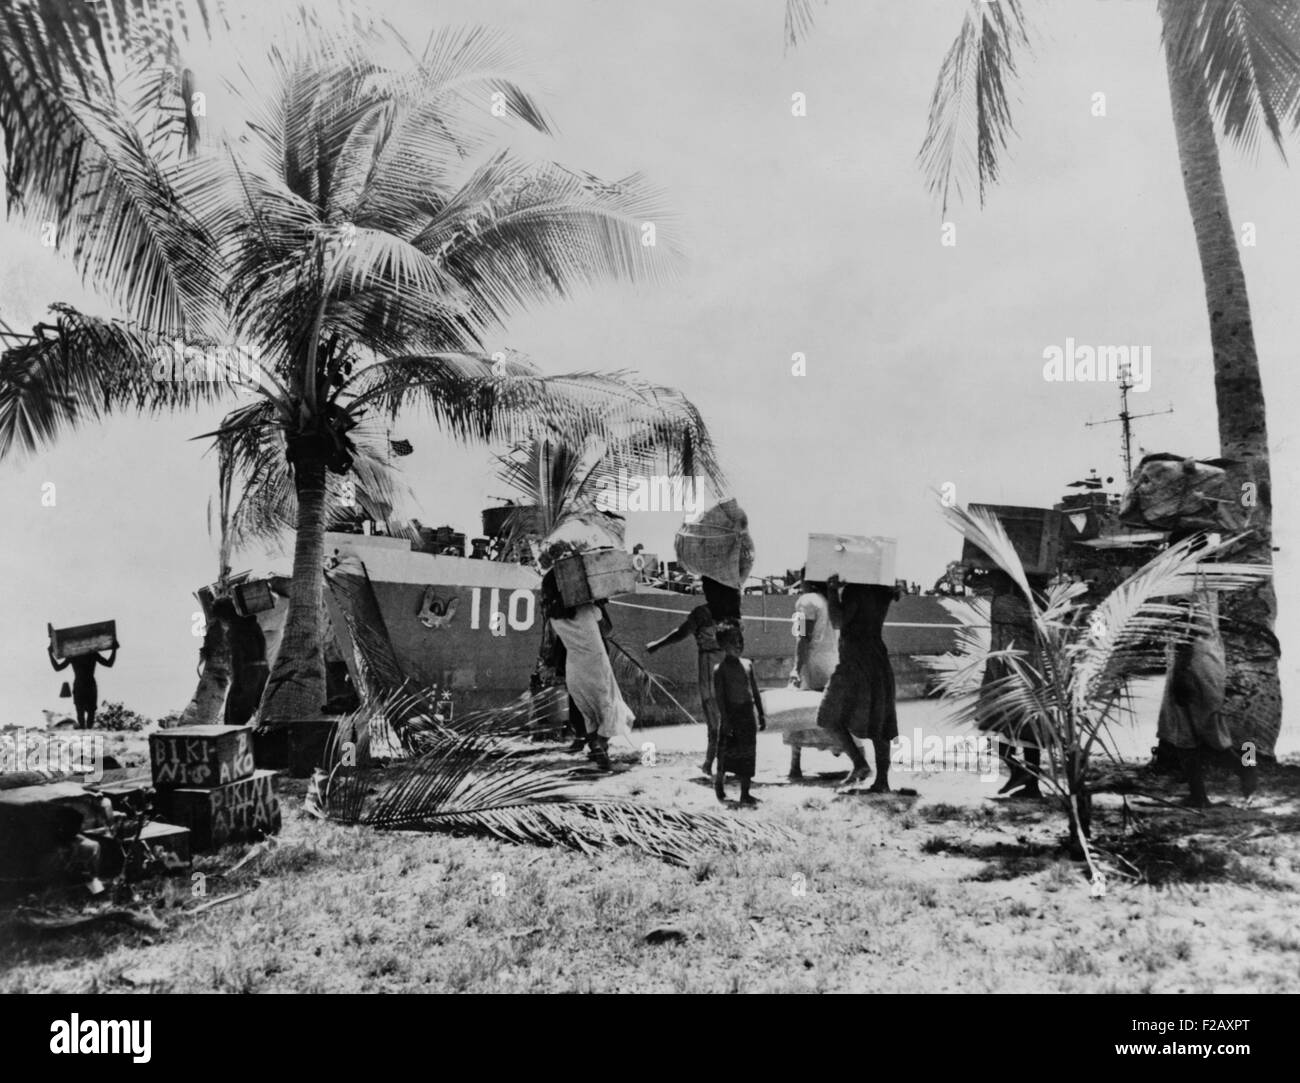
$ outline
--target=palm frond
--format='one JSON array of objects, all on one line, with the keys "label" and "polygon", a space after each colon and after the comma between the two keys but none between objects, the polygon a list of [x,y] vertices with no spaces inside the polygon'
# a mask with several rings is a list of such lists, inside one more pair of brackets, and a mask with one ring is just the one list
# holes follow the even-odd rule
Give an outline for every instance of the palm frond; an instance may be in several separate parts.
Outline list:
[{"label": "palm frond", "polygon": [[1215,562],[1209,558],[1234,543],[1234,538],[1211,545],[1191,537],[1162,552],[1108,594],[1089,615],[1089,634],[1074,637],[1072,665],[1075,703],[1081,710],[1094,695],[1108,693],[1136,668],[1151,662],[1153,644],[1185,641],[1211,632],[1214,626],[1208,615],[1198,608],[1174,604],[1169,599],[1205,592],[1228,592],[1252,587],[1272,576],[1269,566]]},{"label": "palm frond", "polygon": [[784,31],[785,42],[787,50],[795,47],[808,37],[814,25],[814,7],[813,0],[786,0],[785,8]]},{"label": "palm frond", "polygon": [[169,63],[174,71],[183,67],[178,47],[209,37],[214,23],[225,25],[224,13],[214,10],[208,0],[127,0],[104,5],[65,0],[14,0],[0,7],[0,130],[5,135],[7,187],[11,206],[39,204],[53,208],[55,221],[67,220],[75,208],[82,162],[95,156],[84,131],[73,121],[66,103],[71,97],[86,101],[113,95],[121,75],[145,66]]},{"label": "palm frond", "polygon": [[568,298],[576,287],[607,281],[666,283],[674,277],[684,252],[661,192],[635,173],[610,184],[556,165],[523,163],[503,153],[482,166],[456,195],[411,242],[448,269],[474,301],[473,309],[482,326],[504,323],[509,316],[542,300]]},{"label": "palm frond", "polygon": [[660,451],[684,472],[704,471],[716,484],[726,484],[709,433],[698,411],[680,392],[650,385],[630,374],[584,372],[547,376],[518,356],[496,363],[479,354],[443,353],[432,355],[399,357],[369,365],[353,376],[343,390],[353,414],[374,406],[394,416],[403,405],[423,406],[445,432],[457,439],[515,444],[545,435],[577,447],[590,439],[601,439],[612,453]]},{"label": "palm frond", "polygon": [[919,156],[930,193],[939,195],[945,214],[952,194],[959,198],[974,185],[982,205],[988,188],[998,180],[1002,156],[1013,133],[1009,87],[1018,74],[1017,54],[1029,46],[1030,40],[1020,0],[1002,0],[993,4],[972,0],[958,35],[942,63],[930,105],[928,128]]},{"label": "palm frond", "polygon": [[172,341],[124,322],[89,317],[66,304],[51,305],[56,317],[54,324],[38,324],[29,336],[6,336],[7,345],[0,357],[0,459],[15,449],[31,452],[52,441],[63,431],[122,410],[149,412],[190,408],[231,397],[244,386],[238,364],[228,360],[240,356],[222,343],[191,339],[184,345],[202,356],[194,372],[186,376],[184,357],[178,362]]},{"label": "palm frond", "polygon": [[1300,126],[1300,9],[1294,3],[1279,3],[1268,0],[1195,0],[1160,4],[1164,40],[1173,44],[1176,56],[1204,82],[1225,136],[1247,152],[1254,153],[1264,132],[1284,158],[1283,125]]},{"label": "palm frond", "polygon": [[[147,148],[140,129],[156,132],[158,123],[137,115],[117,97],[110,58],[95,18],[83,16],[95,6],[22,1],[0,21],[0,125],[6,133],[10,206],[30,221],[54,224],[81,275],[106,291],[128,316],[156,332],[172,334],[213,333],[217,304],[211,271],[215,259],[209,239],[175,194],[175,162],[167,165]],[[146,25],[134,4],[121,4],[119,12],[133,28]],[[66,7],[68,24],[55,33],[47,20]],[[155,94],[135,104],[146,111],[159,101]],[[174,39],[168,36],[158,48],[174,56]]]},{"label": "palm frond", "polygon": [[421,753],[377,771],[334,763],[316,777],[319,810],[330,819],[374,828],[439,831],[490,836],[517,844],[566,847],[588,854],[617,845],[632,845],[670,864],[687,865],[698,854],[721,848],[738,851],[757,845],[791,841],[793,835],[781,826],[717,814],[664,809],[627,800],[574,795],[568,766],[538,763],[485,725],[467,733],[445,732],[431,736]]}]

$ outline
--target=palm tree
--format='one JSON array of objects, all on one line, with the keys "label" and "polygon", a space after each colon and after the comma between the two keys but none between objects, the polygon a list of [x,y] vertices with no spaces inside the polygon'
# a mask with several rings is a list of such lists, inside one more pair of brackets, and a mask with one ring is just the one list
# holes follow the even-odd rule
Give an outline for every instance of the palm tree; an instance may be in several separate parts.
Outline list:
[{"label": "palm tree", "polygon": [[[1253,152],[1263,133],[1283,152],[1283,125],[1300,123],[1300,0],[1157,0],[1177,147],[1204,281],[1214,364],[1220,456],[1235,463],[1252,532],[1243,560],[1272,564],[1272,499],[1265,403],[1243,268],[1223,183],[1215,118],[1226,142]],[[1021,0],[972,1],[958,35],[941,65],[920,158],[931,191],[941,197],[945,212],[950,198],[975,184],[981,201],[998,178],[1001,158],[1013,130],[1009,87],[1017,74],[1018,57],[1031,43]],[[1281,725],[1281,697],[1273,635],[1277,602],[1271,579],[1226,601],[1224,633],[1230,664],[1226,712],[1234,738],[1271,757]],[[786,0],[786,43],[796,44],[812,27],[813,0]]]},{"label": "palm tree", "polygon": [[[235,672],[232,647],[239,619],[231,600],[232,553],[255,542],[276,543],[295,527],[297,510],[293,480],[284,457],[282,441],[277,441],[273,438],[250,444],[232,437],[219,438],[214,445],[218,453],[217,525],[219,574],[217,580],[200,594],[206,625],[201,652],[202,668],[194,696],[181,714],[179,725],[218,724],[224,721],[227,698],[241,676]],[[372,441],[354,441],[359,445],[353,469],[358,478],[347,493],[342,476],[330,475],[327,485],[328,526],[333,527],[345,516],[344,505],[351,498],[372,518],[387,518],[400,494],[395,470]],[[213,504],[209,501],[209,533],[213,533]]]},{"label": "palm tree", "polygon": [[[510,441],[540,433],[596,433],[614,444],[648,424],[690,439],[635,379],[586,373],[549,377],[519,358],[492,360],[482,352],[484,335],[526,304],[567,295],[577,286],[604,279],[659,280],[669,275],[676,256],[658,194],[635,174],[611,185],[551,164],[528,164],[503,153],[483,156],[502,123],[494,108],[545,134],[549,125],[534,99],[507,74],[511,54],[496,34],[473,29],[435,34],[422,52],[391,66],[383,50],[404,47],[387,34],[307,34],[289,50],[271,49],[269,80],[240,94],[250,119],[216,151],[188,156],[154,154],[139,132],[152,130],[148,108],[128,109],[108,90],[84,101],[68,85],[58,88],[95,133],[105,167],[84,178],[78,229],[80,260],[124,310],[124,321],[94,320],[61,305],[55,321],[0,359],[0,455],[15,443],[31,448],[87,417],[123,408],[176,409],[243,393],[253,398],[218,429],[221,437],[257,444],[280,438],[293,477],[297,507],[294,571],[285,631],[260,710],[264,724],[319,716],[324,684],[319,617],[327,477],[355,469],[355,429],[369,419],[421,404],[439,427],[459,440]],[[207,361],[211,378],[159,378],[158,349],[176,339]]]},{"label": "palm tree", "polygon": [[[1092,815],[1087,773],[1095,751],[1114,752],[1113,730],[1131,715],[1127,681],[1150,667],[1154,658],[1163,659],[1166,642],[1185,642],[1214,628],[1203,609],[1181,606],[1175,599],[1203,592],[1228,592],[1256,589],[1271,569],[1253,563],[1217,562],[1208,559],[1235,549],[1239,537],[1208,545],[1201,536],[1168,547],[1094,605],[1084,603],[1085,584],[1059,584],[1043,598],[1033,592],[1013,544],[995,515],[956,506],[942,509],[948,522],[994,560],[1028,602],[1033,624],[1033,641],[993,652],[984,629],[969,623],[957,633],[958,655],[927,660],[939,675],[936,682],[956,721],[998,734],[1019,734],[1019,739],[1043,751],[1039,779],[1067,815],[1073,841],[1087,861],[1095,884],[1101,879],[1089,841]],[[1005,675],[983,684],[988,659],[1001,658]]]}]

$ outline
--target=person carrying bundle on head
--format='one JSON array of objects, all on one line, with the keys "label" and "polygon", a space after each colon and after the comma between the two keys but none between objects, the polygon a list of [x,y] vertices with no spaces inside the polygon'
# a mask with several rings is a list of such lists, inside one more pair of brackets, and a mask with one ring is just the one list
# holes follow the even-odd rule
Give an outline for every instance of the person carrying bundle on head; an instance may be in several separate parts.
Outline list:
[{"label": "person carrying bundle on head", "polygon": [[[1194,626],[1189,638],[1172,644],[1157,727],[1157,738],[1175,749],[1189,787],[1188,806],[1201,809],[1210,805],[1204,781],[1205,760],[1226,755],[1238,777],[1243,797],[1250,798],[1258,787],[1257,767],[1245,763],[1242,756],[1234,751],[1232,736],[1222,710],[1226,692],[1226,657],[1212,594],[1189,604],[1189,624]],[[1203,532],[1193,529],[1172,531],[1171,545]]]},{"label": "person carrying bundle on head", "polygon": [[843,783],[849,785],[863,781],[871,775],[865,758],[854,737],[871,741],[875,752],[877,777],[869,792],[887,794],[890,744],[898,735],[895,699],[895,680],[882,632],[889,607],[898,595],[895,587],[844,583],[834,574],[827,579],[827,599],[831,621],[839,631],[838,663],[831,677],[818,712],[817,725],[837,737],[853,764]]},{"label": "person carrying bundle on head", "polygon": [[[541,588],[543,614],[563,643],[565,683],[573,705],[583,722],[589,758],[602,770],[613,769],[608,754],[608,739],[629,733],[635,715],[623,699],[608,656],[602,625],[603,607],[590,603],[571,607],[565,605],[555,580],[554,562],[573,550],[567,542],[556,542],[545,551],[543,558],[546,568]],[[573,725],[575,712],[571,710],[569,723]]]},{"label": "person carrying bundle on head", "polygon": [[[824,691],[836,666],[838,654],[838,631],[831,622],[826,583],[806,580],[806,567],[801,573],[799,595],[795,603],[795,619],[798,623],[795,665],[790,677],[790,687],[815,692]],[[783,735],[783,741],[791,750],[788,777],[797,781],[803,778],[801,754],[804,746],[831,750],[837,757],[842,750],[842,742],[838,737],[816,727],[799,730],[787,730]]]}]

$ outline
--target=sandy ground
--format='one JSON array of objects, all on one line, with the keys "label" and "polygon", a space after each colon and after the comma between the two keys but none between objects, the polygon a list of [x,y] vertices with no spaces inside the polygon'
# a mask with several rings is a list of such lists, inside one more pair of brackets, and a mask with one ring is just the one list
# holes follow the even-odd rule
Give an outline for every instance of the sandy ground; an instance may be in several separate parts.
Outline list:
[{"label": "sandy ground", "polygon": [[[0,991],[601,991],[1289,991],[1300,989],[1300,767],[1266,772],[1260,794],[1247,808],[1226,775],[1210,779],[1216,805],[1203,813],[1170,806],[1182,785],[1134,766],[1102,772],[1099,798],[1094,842],[1110,874],[1105,895],[1095,898],[1080,864],[1061,848],[1065,816],[1052,804],[993,799],[998,784],[969,769],[893,770],[893,784],[917,790],[916,797],[836,793],[846,760],[806,749],[803,783],[785,780],[788,753],[777,734],[760,734],[757,810],[726,810],[785,826],[796,841],[704,855],[687,868],[672,867],[627,847],[588,856],[479,838],[368,830],[312,820],[301,813],[303,783],[283,782],[284,831],[271,847],[232,846],[195,862],[200,881],[183,876],[139,889],[165,928],[154,934],[115,927],[55,936],[22,929],[13,908],[0,913]],[[701,727],[648,729],[618,755],[618,773],[594,777],[558,746],[538,746],[535,756],[574,765],[576,792],[617,794],[672,807],[718,810],[711,787],[698,771],[705,736]],[[941,737],[947,732],[933,702],[900,704],[900,731]],[[1126,750],[1145,760],[1153,738],[1144,725],[1125,737]]]}]

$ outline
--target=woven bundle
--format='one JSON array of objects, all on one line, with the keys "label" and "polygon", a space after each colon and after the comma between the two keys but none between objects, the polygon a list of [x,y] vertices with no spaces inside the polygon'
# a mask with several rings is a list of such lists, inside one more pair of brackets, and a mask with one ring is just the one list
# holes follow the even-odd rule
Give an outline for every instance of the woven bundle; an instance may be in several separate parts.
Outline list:
[{"label": "woven bundle", "polygon": [[754,545],[749,533],[747,515],[733,498],[720,502],[685,521],[675,536],[675,551],[679,564],[693,574],[708,577],[729,587],[741,590],[752,569],[754,561]]}]

